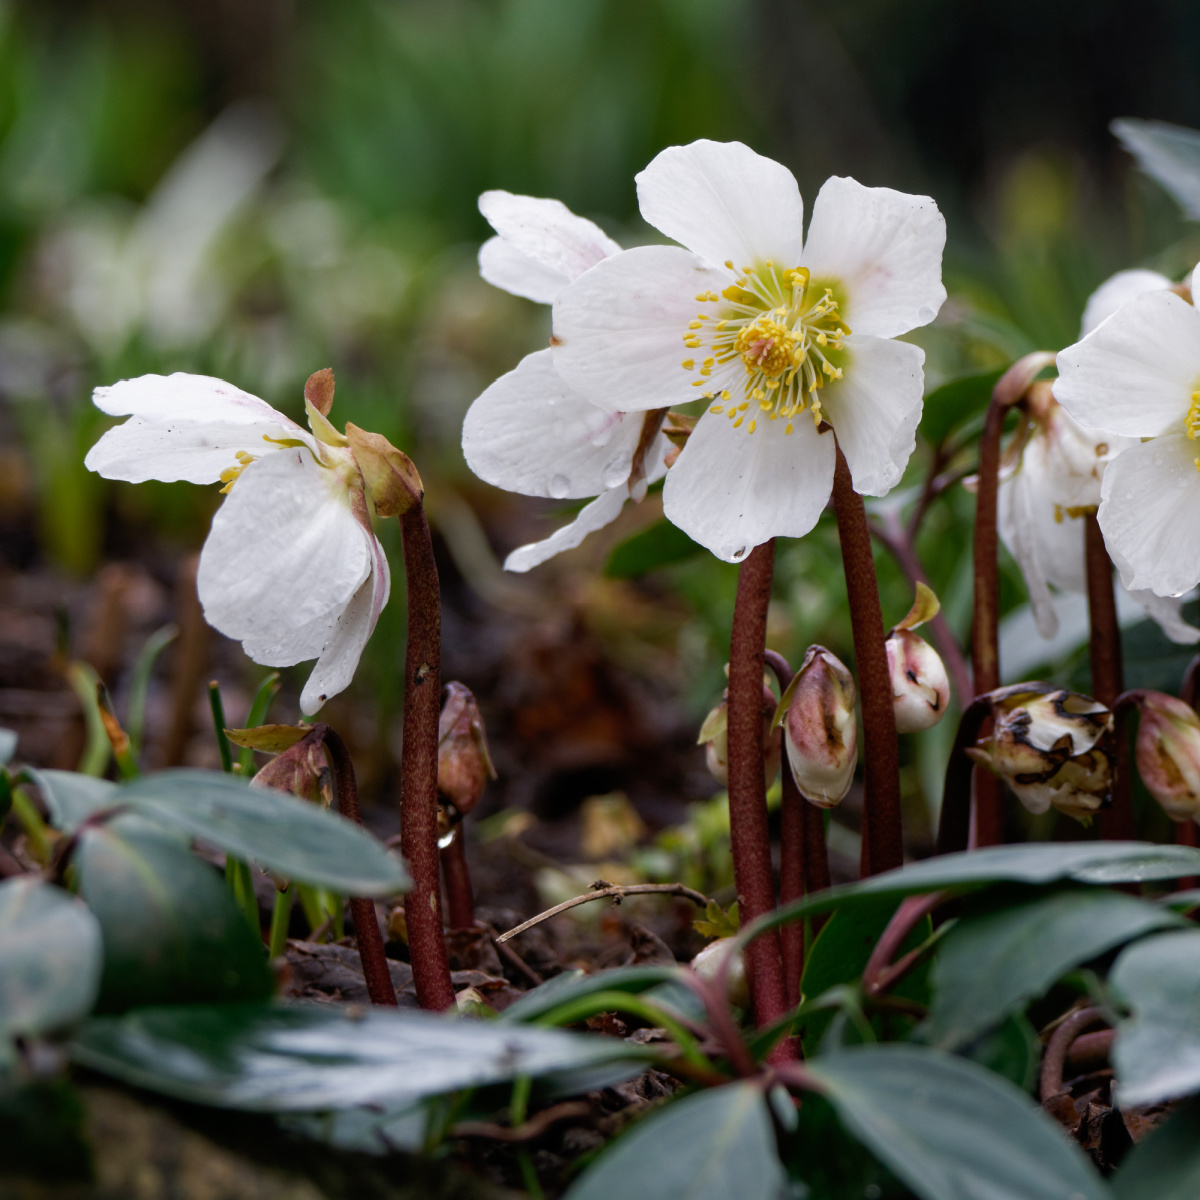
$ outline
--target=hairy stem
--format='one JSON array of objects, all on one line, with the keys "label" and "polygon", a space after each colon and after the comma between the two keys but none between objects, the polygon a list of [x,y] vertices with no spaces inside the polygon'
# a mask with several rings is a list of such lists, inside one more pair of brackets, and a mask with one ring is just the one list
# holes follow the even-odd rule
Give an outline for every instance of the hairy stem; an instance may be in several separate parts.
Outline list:
[{"label": "hairy stem", "polygon": [[[969,847],[972,773],[976,774],[976,798],[979,794],[978,785],[985,776],[984,769],[975,772],[975,765],[965,752],[966,748],[974,744],[984,723],[990,717],[991,705],[986,698],[980,697],[971,701],[963,712],[953,748],[947,763],[937,842],[937,854],[944,854],[964,851]],[[985,778],[994,779],[1001,796],[1000,781],[987,773]]]},{"label": "hairy stem", "polygon": [[886,652],[884,627],[863,497],[856,493],[844,454],[838,446],[833,491],[849,603],[864,734],[864,827],[862,872],[864,876],[899,867],[903,862],[898,746],[891,679]]},{"label": "hairy stem", "polygon": [[440,587],[429,528],[423,505],[418,504],[399,517],[402,531],[408,603],[401,775],[401,849],[414,883],[406,898],[405,913],[415,988],[420,1007],[433,1010],[451,1009],[455,1001],[442,929],[437,833],[437,744],[440,707]]},{"label": "hairy stem", "polygon": [[440,851],[441,865],[444,875],[446,891],[448,924],[450,929],[469,929],[474,927],[475,921],[472,886],[465,851],[463,826],[459,824],[455,829],[453,839]]},{"label": "hairy stem", "polygon": [[[740,565],[731,638],[728,696],[728,785],[732,855],[740,921],[745,925],[775,908],[775,890],[770,849],[764,777],[763,715],[762,710],[765,637],[774,561],[774,539],[755,548]],[[781,1017],[787,1006],[779,935],[775,932],[752,943],[746,950],[746,972],[758,1025],[767,1025]]]}]

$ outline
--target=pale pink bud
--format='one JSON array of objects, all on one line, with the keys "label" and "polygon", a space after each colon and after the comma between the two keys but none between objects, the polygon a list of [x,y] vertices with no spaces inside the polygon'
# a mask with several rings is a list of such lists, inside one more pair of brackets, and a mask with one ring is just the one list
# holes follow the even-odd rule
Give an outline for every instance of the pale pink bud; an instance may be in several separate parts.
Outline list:
[{"label": "pale pink bud", "polygon": [[856,687],[850,672],[831,652],[820,646],[811,646],[784,699],[787,703],[784,719],[785,745],[792,775],[800,792],[811,802],[820,807],[832,807],[843,799],[851,786],[857,761]]},{"label": "pale pink bud", "polygon": [[[701,978],[710,983],[715,983],[723,973],[731,1003],[742,1008],[749,1008],[750,998],[743,953],[735,949],[736,941],[735,937],[724,937],[709,943],[692,960],[690,966]],[[732,952],[734,956],[726,967],[725,962]]]},{"label": "pale pink bud", "polygon": [[1139,772],[1147,788],[1173,820],[1184,821],[1200,817],[1200,719],[1192,708],[1183,701],[1162,693],[1149,691],[1140,700],[1141,719],[1136,740],[1136,759]]},{"label": "pale pink bud", "polygon": [[946,713],[950,695],[949,681],[942,659],[925,640],[909,629],[897,628],[887,637],[886,647],[892,682],[896,727],[898,733],[909,733],[929,728],[937,724]]},{"label": "pale pink bud", "polygon": [[[705,747],[706,766],[714,778],[723,786],[728,786],[728,753],[727,720],[728,696],[727,690],[719,705],[708,714],[701,728],[697,741]],[[764,776],[765,785],[769,788],[779,771],[782,755],[780,740],[773,732],[772,723],[777,703],[771,690],[764,682],[762,707],[763,717]]]},{"label": "pale pink bud", "polygon": [[454,806],[459,816],[464,816],[474,808],[482,797],[488,778],[496,779],[496,772],[489,754],[483,721],[473,694],[462,683],[450,682],[444,689],[445,698],[439,721],[438,762],[438,789],[440,794]]}]

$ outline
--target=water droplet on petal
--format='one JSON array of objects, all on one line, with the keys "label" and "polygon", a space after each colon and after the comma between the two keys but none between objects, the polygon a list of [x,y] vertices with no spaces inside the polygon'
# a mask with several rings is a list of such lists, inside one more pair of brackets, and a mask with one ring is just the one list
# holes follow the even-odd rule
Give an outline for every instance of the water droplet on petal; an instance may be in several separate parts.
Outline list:
[{"label": "water droplet on petal", "polygon": [[549,483],[549,491],[551,496],[557,499],[561,499],[566,497],[570,489],[570,482],[567,476],[562,474],[556,474],[551,479]]},{"label": "water droplet on petal", "polygon": [[629,458],[623,454],[611,460],[604,466],[602,473],[603,485],[607,490],[618,486],[628,477],[630,466]]}]

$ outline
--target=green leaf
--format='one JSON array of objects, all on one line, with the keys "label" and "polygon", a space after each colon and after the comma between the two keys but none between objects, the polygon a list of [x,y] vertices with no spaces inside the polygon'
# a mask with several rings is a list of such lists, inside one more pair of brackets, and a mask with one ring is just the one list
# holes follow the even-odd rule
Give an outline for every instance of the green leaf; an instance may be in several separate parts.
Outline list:
[{"label": "green leaf", "polygon": [[83,821],[95,813],[111,807],[117,802],[118,785],[106,780],[69,771],[26,768],[27,772],[41,792],[52,824],[63,832],[73,833]]},{"label": "green leaf", "polygon": [[1028,1018],[1022,1014],[1012,1016],[960,1051],[965,1057],[1008,1080],[1027,1093],[1031,1093],[1038,1078],[1043,1048],[1036,1031]]},{"label": "green leaf", "polygon": [[737,1083],[700,1092],[674,1102],[638,1122],[612,1145],[568,1191],[563,1200],[612,1200],[621,1196],[650,1200],[778,1200],[785,1188],[785,1173],[776,1153],[774,1134],[763,1090],[751,1083]]},{"label": "green leaf", "polygon": [[1031,1099],[1007,1081],[970,1062],[935,1050],[903,1045],[856,1047],[805,1063],[848,1130],[923,1200],[997,1200],[1010,1197],[1022,1200],[1110,1200],[1111,1194],[1090,1163]]},{"label": "green leaf", "polygon": [[1188,217],[1200,220],[1200,131],[1163,122],[1124,118],[1113,121],[1110,128],[1125,148],[1136,158],[1141,169],[1157,181],[1176,201]]},{"label": "green leaf", "polygon": [[261,940],[249,929],[217,871],[190,852],[163,837],[143,832],[119,833],[111,826],[89,827],[82,832],[74,860],[78,891],[98,920],[103,937],[104,963],[97,1011],[121,1011],[134,1005],[236,1000],[268,996],[274,988]]},{"label": "green leaf", "polygon": [[0,1041],[15,1035],[33,1036],[65,1026],[89,1012],[96,997],[101,973],[101,932],[96,920],[84,905],[63,890],[34,878],[20,877],[0,882]]},{"label": "green leaf", "polygon": [[1113,1056],[1121,1106],[1155,1103],[1185,1095],[1200,1089],[1200,930],[1188,930],[1147,938],[1121,952],[1108,979],[1117,995],[1129,1005],[1132,1015],[1119,1023]]},{"label": "green leaf", "polygon": [[1006,368],[1002,367],[980,373],[961,377],[950,381],[933,390],[925,399],[920,431],[929,443],[935,446],[941,444],[952,431],[975,415],[983,412],[990,401],[995,385]]},{"label": "green leaf", "polygon": [[701,552],[703,548],[675,525],[664,518],[617,545],[611,553],[605,568],[605,575],[611,578],[636,578],[656,569],[686,560]]},{"label": "green leaf", "polygon": [[533,1022],[569,1001],[600,992],[615,991],[639,994],[665,983],[677,981],[682,973],[680,967],[651,965],[599,971],[586,976],[580,971],[566,972],[531,990],[503,1011],[501,1021]]},{"label": "green leaf", "polygon": [[392,855],[369,832],[338,815],[274,789],[249,787],[246,783],[216,771],[172,770],[133,781],[118,790],[114,801],[130,805],[165,824],[182,830],[243,860],[249,860],[296,881],[353,896],[392,895],[412,885],[400,860]]},{"label": "green leaf", "polygon": [[1122,893],[1100,889],[1071,889],[1000,906],[999,900],[963,917],[944,937],[933,970],[935,990],[932,1011],[921,1033],[930,1044],[952,1050],[970,1041],[1041,995],[1068,971],[1118,945],[1159,929],[1185,926],[1187,922],[1170,911]]},{"label": "green leaf", "polygon": [[1132,1149],[1111,1181],[1117,1200],[1193,1200],[1200,1195],[1200,1155],[1196,1152],[1200,1141],[1200,1100],[1191,1100],[1182,1106]]},{"label": "green leaf", "polygon": [[352,1006],[246,1004],[135,1010],[119,1018],[94,1018],[84,1025],[72,1048],[76,1061],[135,1085],[194,1102],[255,1111],[322,1111],[374,1105],[396,1110],[404,1103],[443,1092],[509,1081],[518,1075],[533,1076],[621,1061],[653,1062],[653,1052],[620,1040],[498,1022],[480,1022],[413,1011]]}]

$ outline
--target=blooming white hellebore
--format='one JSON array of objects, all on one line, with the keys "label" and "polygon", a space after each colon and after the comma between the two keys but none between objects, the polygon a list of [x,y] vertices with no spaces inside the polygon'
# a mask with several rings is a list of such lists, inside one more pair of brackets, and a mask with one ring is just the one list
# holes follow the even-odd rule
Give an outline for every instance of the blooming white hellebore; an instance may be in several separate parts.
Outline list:
[{"label": "blooming white hellebore", "polygon": [[[318,659],[300,698],[301,711],[312,715],[329,697],[347,688],[390,591],[388,560],[369,524],[362,475],[345,437],[337,433],[307,395],[310,433],[258,398],[216,378],[178,373],[168,376],[148,375],[95,389],[93,401],[104,413],[131,418],[105,433],[87,455],[84,465],[106,477],[136,483],[151,480],[225,484],[226,499],[216,514],[200,557],[197,588],[207,622],[236,641],[255,662],[278,667]],[[327,396],[332,401],[332,372],[327,378]]]},{"label": "blooming white hellebore", "polygon": [[[526,571],[556,554],[579,545],[588,534],[614,521],[628,498],[643,499],[647,485],[665,474],[664,454],[671,448],[653,420],[648,424],[641,411],[626,413],[595,405],[567,385],[558,374],[549,348],[529,355],[476,399],[464,421],[463,448],[468,465],[482,479],[509,491],[558,499],[595,497],[572,522],[543,541],[515,549],[504,562],[507,570]],[[483,279],[512,293],[538,302],[552,303],[567,284],[605,258],[621,253],[621,248],[592,222],[574,215],[559,201],[489,191],[480,196],[479,208],[499,234],[484,244],[478,258]]]},{"label": "blooming white hellebore", "polygon": [[[1137,439],[1108,464],[1102,480],[1098,518],[1109,551],[1127,589],[1147,589],[1159,596],[1180,596],[1200,582],[1200,347],[1200,313],[1181,295],[1163,289],[1134,296],[1079,342],[1058,354],[1059,379],[1054,384],[1054,397],[1082,426],[1109,436]],[[1194,295],[1198,275],[1194,270],[1189,284]]]},{"label": "blooming white hellebore", "polygon": [[924,352],[893,338],[933,320],[946,295],[940,275],[946,225],[933,200],[834,177],[821,188],[805,238],[802,198],[789,170],[742,145],[704,140],[662,151],[636,179],[643,218],[683,246],[645,246],[606,258],[577,278],[554,302],[554,364],[566,383],[599,407],[615,412],[656,410],[703,398],[706,409],[665,480],[664,509],[669,519],[723,560],[736,561],[775,535],[800,536],[812,529],[830,496],[836,455],[834,437],[819,431],[822,420],[832,425],[859,493],[883,496],[899,479],[912,451],[922,406]]}]

